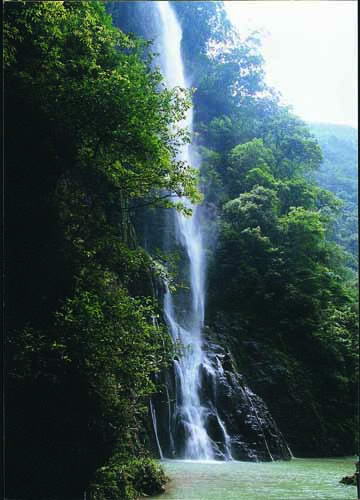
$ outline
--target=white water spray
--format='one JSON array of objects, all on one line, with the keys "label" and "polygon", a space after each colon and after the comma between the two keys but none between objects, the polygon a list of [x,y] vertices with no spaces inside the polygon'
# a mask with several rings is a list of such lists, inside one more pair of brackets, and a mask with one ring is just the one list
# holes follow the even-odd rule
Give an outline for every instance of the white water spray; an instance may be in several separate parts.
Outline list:
[{"label": "white water spray", "polygon": [[[182,202],[192,209],[193,213],[192,217],[186,217],[176,212],[177,238],[186,251],[189,261],[189,277],[191,292],[191,309],[188,313],[186,326],[182,325],[175,312],[174,299],[168,289],[164,301],[165,315],[174,341],[179,341],[184,347],[184,354],[175,362],[176,382],[179,387],[180,396],[176,402],[175,415],[181,422],[185,431],[185,442],[184,459],[212,460],[219,455],[219,447],[209,436],[206,429],[206,423],[210,410],[201,404],[199,392],[201,388],[200,367],[210,365],[203,349],[201,335],[204,322],[205,292],[205,260],[201,227],[198,220],[196,207],[192,206],[189,201],[182,199]],[[161,63],[167,86],[171,88],[176,87],[187,88],[187,84],[181,54],[181,44],[182,32],[173,10],[168,2],[164,1],[156,2],[162,25],[161,44],[163,49]],[[179,159],[191,165],[191,145],[184,145],[179,155]],[[189,110],[183,124],[192,132],[193,110]],[[229,438],[223,425],[226,450],[225,458],[231,458]]]},{"label": "white water spray", "polygon": [[157,444],[159,454],[161,459],[163,459],[164,458],[159,440],[158,436],[157,427],[157,422],[155,409],[154,409],[152,401],[150,399],[150,408],[153,426],[155,433],[156,444]]}]

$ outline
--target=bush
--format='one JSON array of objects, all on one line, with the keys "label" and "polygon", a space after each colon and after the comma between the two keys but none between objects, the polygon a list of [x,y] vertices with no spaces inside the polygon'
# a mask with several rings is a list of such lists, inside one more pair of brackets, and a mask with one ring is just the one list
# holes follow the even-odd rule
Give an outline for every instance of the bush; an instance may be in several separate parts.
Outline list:
[{"label": "bush", "polygon": [[142,495],[154,495],[164,491],[164,485],[167,479],[161,466],[151,459],[145,458],[134,459],[124,463],[117,456],[111,460],[107,466],[102,467],[97,471],[93,482],[90,486],[90,500],[133,500]]}]

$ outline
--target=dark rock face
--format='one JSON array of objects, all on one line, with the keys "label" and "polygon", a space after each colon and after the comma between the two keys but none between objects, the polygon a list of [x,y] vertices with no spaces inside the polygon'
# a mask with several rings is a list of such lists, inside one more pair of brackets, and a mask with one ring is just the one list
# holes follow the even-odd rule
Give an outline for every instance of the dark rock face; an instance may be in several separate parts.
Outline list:
[{"label": "dark rock face", "polygon": [[[206,429],[213,442],[216,458],[221,460],[230,459],[249,461],[267,461],[281,459],[286,460],[292,458],[289,449],[280,431],[270,413],[265,402],[251,390],[242,377],[236,370],[231,354],[219,345],[208,341],[204,346],[210,364],[201,366],[199,376],[201,405],[206,408]],[[152,400],[156,412],[157,432],[160,445],[164,456],[170,458],[183,458],[186,437],[186,433],[178,408],[181,402],[174,370],[159,378],[158,382],[161,387],[161,392]],[[226,452],[227,444],[231,451],[231,457]]]},{"label": "dark rock face", "polygon": [[[230,438],[232,458],[239,460],[258,460],[263,461],[275,459],[291,459],[287,445],[268,409],[265,402],[248,387],[242,377],[236,370],[231,354],[215,343],[207,343],[206,348],[214,370],[213,374],[203,374],[203,384],[204,390],[202,395],[205,405],[210,401],[210,407],[215,409],[224,425]],[[216,434],[210,436],[217,442]]]},{"label": "dark rock face", "polygon": [[144,38],[153,42],[153,48],[156,52],[159,49],[157,37],[161,31],[159,18],[155,4],[147,1],[127,1],[121,2],[115,1],[106,2],[106,10],[111,15],[114,25],[127,33],[131,33]]},{"label": "dark rock face", "polygon": [[273,332],[262,330],[244,320],[240,314],[231,314],[212,308],[213,314],[207,321],[206,335],[232,353],[237,371],[241,373],[253,391],[263,399],[295,456],[299,458],[308,457],[350,456],[356,454],[357,448],[356,430],[355,388],[351,385],[342,391],[333,373],[327,369],[329,359],[320,356],[320,351],[314,351],[315,358],[311,358],[311,344],[300,350],[293,339],[285,343]]}]

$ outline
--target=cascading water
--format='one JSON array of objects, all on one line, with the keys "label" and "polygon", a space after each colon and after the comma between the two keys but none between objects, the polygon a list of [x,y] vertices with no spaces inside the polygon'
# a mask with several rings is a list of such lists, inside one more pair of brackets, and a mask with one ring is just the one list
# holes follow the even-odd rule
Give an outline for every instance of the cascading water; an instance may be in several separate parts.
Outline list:
[{"label": "cascading water", "polygon": [[[191,218],[175,213],[166,233],[173,234],[176,228],[177,243],[183,248],[183,268],[186,275],[183,279],[189,282],[190,294],[178,293],[173,295],[167,290],[164,300],[165,317],[174,341],[184,346],[184,352],[174,360],[173,369],[157,375],[156,384],[159,389],[150,402],[149,415],[154,426],[153,447],[160,458],[182,458],[200,460],[252,460],[291,459],[291,453],[265,402],[247,386],[232,357],[226,334],[220,325],[218,333],[213,325],[204,328],[205,288],[205,258],[200,209],[192,206],[186,199],[181,201],[194,210]],[[188,87],[185,77],[181,51],[182,31],[172,6],[166,1],[154,2],[106,2],[119,28],[127,30],[130,24],[138,35],[155,40],[155,50],[161,54],[156,64],[160,64],[168,87]],[[195,165],[194,149],[188,145],[182,149],[179,160]],[[192,112],[190,109],[182,125],[192,131]]]},{"label": "cascading water", "polygon": [[[202,346],[202,329],[204,324],[205,290],[204,282],[205,268],[205,261],[202,234],[196,207],[192,206],[187,200],[181,200],[194,211],[192,217],[186,217],[182,214],[176,213],[177,238],[186,251],[189,262],[189,278],[191,293],[191,301],[187,319],[186,326],[177,318],[174,299],[169,290],[166,291],[164,302],[165,316],[174,340],[180,342],[184,349],[184,353],[175,363],[176,382],[178,386],[178,395],[175,408],[175,418],[179,419],[183,425],[185,437],[184,458],[210,460],[222,455],[226,458],[232,458],[228,444],[229,439],[224,425],[217,416],[218,423],[224,433],[225,453],[220,452],[218,446],[209,436],[207,430],[207,420],[210,413],[208,408],[200,402],[201,378],[201,369],[211,367]],[[162,23],[161,45],[163,49],[163,55],[161,63],[167,86],[187,88],[181,54],[181,44],[182,32],[173,10],[168,2],[160,1],[156,3]],[[187,163],[191,163],[191,145],[184,145],[179,158]],[[184,125],[192,132],[192,110],[188,110]]]}]

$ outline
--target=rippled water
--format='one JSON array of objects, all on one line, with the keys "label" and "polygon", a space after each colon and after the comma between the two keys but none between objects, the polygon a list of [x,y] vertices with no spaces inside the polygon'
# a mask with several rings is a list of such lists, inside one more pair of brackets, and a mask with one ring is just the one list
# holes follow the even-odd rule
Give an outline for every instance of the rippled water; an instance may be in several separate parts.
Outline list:
[{"label": "rippled water", "polygon": [[217,462],[161,461],[167,474],[171,479],[168,485],[166,493],[153,498],[179,500],[272,500],[293,500],[297,499],[310,500],[316,499],[331,500],[340,500],[344,499],[355,500],[357,496],[355,486],[342,485],[338,482],[344,475],[352,475],[355,471],[355,465],[356,457],[330,459],[294,459],[290,461],[281,461],[266,463],[240,462]]}]

